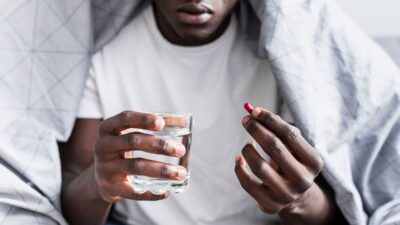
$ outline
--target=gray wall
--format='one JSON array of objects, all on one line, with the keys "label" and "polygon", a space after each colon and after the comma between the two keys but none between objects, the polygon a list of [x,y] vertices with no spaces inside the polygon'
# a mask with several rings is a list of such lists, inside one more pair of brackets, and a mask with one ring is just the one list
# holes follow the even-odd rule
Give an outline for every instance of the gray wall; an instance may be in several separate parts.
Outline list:
[{"label": "gray wall", "polygon": [[337,0],[338,5],[367,33],[377,41],[392,57],[400,66],[400,4],[400,0]]},{"label": "gray wall", "polygon": [[357,23],[369,34],[374,37],[379,37],[396,36],[400,37],[400,24],[399,26],[400,18],[400,0],[337,0],[338,5]]}]

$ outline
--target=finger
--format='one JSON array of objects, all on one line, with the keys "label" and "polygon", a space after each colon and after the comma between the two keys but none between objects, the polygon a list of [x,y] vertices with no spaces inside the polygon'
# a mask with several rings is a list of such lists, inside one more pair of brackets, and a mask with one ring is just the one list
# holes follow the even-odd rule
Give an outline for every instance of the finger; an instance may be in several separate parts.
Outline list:
[{"label": "finger", "polygon": [[245,165],[245,163],[242,157],[238,156],[236,160],[235,167],[235,172],[240,183],[244,190],[245,189],[255,200],[260,199],[260,195],[263,187],[262,184],[257,181],[253,178],[248,170]]},{"label": "finger", "polygon": [[262,148],[279,167],[284,175],[286,175],[292,180],[296,180],[301,179],[303,172],[306,172],[304,168],[294,157],[286,148],[276,135],[264,127],[261,123],[249,116],[245,116],[243,120],[243,124],[246,129],[255,140],[259,143]]},{"label": "finger", "polygon": [[127,175],[133,175],[146,176],[156,178],[160,178],[176,180],[181,180],[187,178],[187,171],[184,167],[180,166],[173,165],[141,158],[135,158],[133,159],[121,159],[120,161],[121,167]]},{"label": "finger", "polygon": [[163,116],[161,115],[165,122],[165,127],[177,127],[181,128],[188,127],[190,124],[189,125],[190,121],[187,116]]},{"label": "finger", "polygon": [[258,107],[253,110],[252,115],[255,119],[261,122],[267,129],[271,131],[275,134],[281,139],[284,144],[288,146],[299,161],[308,166],[314,168],[319,171],[322,169],[323,163],[321,158],[318,153],[304,138],[301,134],[300,130],[294,126],[290,124],[285,121],[280,117],[263,108]]},{"label": "finger", "polygon": [[281,172],[277,164],[271,159],[270,158],[268,162],[269,164],[273,169],[279,173]]},{"label": "finger", "polygon": [[146,192],[142,194],[132,193],[132,199],[139,201],[155,201],[164,199],[168,197],[169,195],[169,193],[167,192],[163,194],[159,195],[156,195],[148,191],[146,191]]},{"label": "finger", "polygon": [[145,134],[136,132],[130,133],[118,136],[106,136],[102,138],[96,143],[96,147],[97,151],[106,153],[109,152],[118,152],[130,150],[138,150],[156,154],[171,156],[181,157],[186,153],[185,147],[183,144],[173,139],[164,137]]},{"label": "finger", "polygon": [[253,178],[250,173],[246,167],[246,163],[244,159],[239,155],[236,160],[235,167],[235,172],[240,184],[251,197],[256,200],[258,204],[264,208],[264,212],[271,214],[278,212],[282,207],[277,203],[272,200],[266,193],[265,186],[260,183]]},{"label": "finger", "polygon": [[276,202],[280,203],[284,205],[293,201],[299,196],[292,192],[288,182],[262,158],[256,150],[253,143],[248,142],[243,149],[243,155],[247,163],[254,174],[262,181],[264,186],[268,187],[268,191],[270,198]]},{"label": "finger", "polygon": [[284,195],[283,190],[285,190],[285,181],[259,154],[252,143],[247,143],[244,147],[242,151],[243,156],[249,166],[251,170],[254,174],[256,176],[262,181],[264,185],[268,187],[272,190],[276,190],[283,193],[279,193]]},{"label": "finger", "polygon": [[137,128],[149,130],[161,130],[165,123],[163,119],[156,115],[148,113],[144,113],[132,111],[125,111],[114,116],[103,121],[100,126],[99,130],[99,134],[102,135],[108,134],[117,135],[123,130],[130,128]]}]

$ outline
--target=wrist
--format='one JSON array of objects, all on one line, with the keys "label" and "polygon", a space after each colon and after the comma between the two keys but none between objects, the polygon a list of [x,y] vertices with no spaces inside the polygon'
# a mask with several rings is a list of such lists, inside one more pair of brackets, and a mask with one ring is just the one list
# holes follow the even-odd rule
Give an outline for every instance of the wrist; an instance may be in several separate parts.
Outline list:
[{"label": "wrist", "polygon": [[89,169],[89,173],[90,177],[89,181],[87,185],[87,191],[89,199],[93,202],[95,202],[98,204],[107,205],[111,206],[113,204],[109,202],[105,200],[104,200],[100,192],[100,189],[98,184],[94,167],[94,165],[92,165]]},{"label": "wrist", "polygon": [[[318,198],[314,196],[319,194],[315,183],[313,183],[307,191],[303,193],[303,194],[300,198],[288,205],[279,212],[279,215],[281,216],[288,217],[286,216],[304,215],[305,212],[311,208],[310,203],[310,198]],[[316,203],[315,201],[314,204]]]},{"label": "wrist", "polygon": [[296,225],[303,224],[329,224],[331,217],[331,213],[332,209],[329,198],[317,184],[313,183],[311,187],[295,202],[289,205],[280,212],[279,211],[279,215],[282,221],[285,225],[296,224]]}]

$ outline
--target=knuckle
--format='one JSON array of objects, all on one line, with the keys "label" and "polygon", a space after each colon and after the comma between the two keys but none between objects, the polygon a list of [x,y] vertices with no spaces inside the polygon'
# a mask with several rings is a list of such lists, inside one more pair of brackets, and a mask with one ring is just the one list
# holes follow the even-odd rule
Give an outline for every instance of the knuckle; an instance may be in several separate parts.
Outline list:
[{"label": "knuckle", "polygon": [[274,123],[277,125],[277,124],[281,124],[283,121],[283,120],[280,115],[274,114],[272,114],[273,122]]},{"label": "knuckle", "polygon": [[124,122],[131,120],[134,115],[132,111],[127,110],[122,112],[121,111],[119,118],[120,118],[120,122],[122,123],[126,123]]},{"label": "knuckle", "polygon": [[268,170],[266,163],[260,162],[256,162],[253,167],[254,173],[257,177],[261,178],[265,177],[267,173],[267,168]]},{"label": "knuckle", "polygon": [[297,193],[293,192],[291,192],[287,194],[286,197],[286,204],[287,204],[297,201],[300,197],[301,195]]},{"label": "knuckle", "polygon": [[161,153],[167,152],[168,142],[165,140],[167,139],[161,138],[158,141],[157,148],[158,146],[158,151]]},{"label": "knuckle", "polygon": [[130,136],[127,136],[128,140],[130,146],[136,148],[140,146],[143,142],[143,139],[141,135],[137,133],[131,133]]},{"label": "knuckle", "polygon": [[281,145],[280,140],[276,137],[272,137],[268,139],[267,142],[268,146],[273,149],[276,149],[281,147]]},{"label": "knuckle", "polygon": [[283,130],[283,137],[288,141],[295,141],[299,138],[301,134],[300,130],[296,127],[292,125],[285,125],[284,129]]},{"label": "knuckle", "polygon": [[163,165],[160,170],[160,176],[166,178],[170,177],[171,175],[171,168],[170,170],[169,166],[165,165]]},{"label": "knuckle", "polygon": [[293,185],[293,193],[300,194],[304,193],[305,191],[309,189],[314,181],[314,178],[311,176],[306,176],[301,179],[297,181],[295,185]]},{"label": "knuckle", "polygon": [[145,123],[147,123],[149,120],[149,116],[145,114],[141,114],[139,118],[140,122]]},{"label": "knuckle", "polygon": [[144,169],[145,165],[145,161],[143,159],[139,158],[137,158],[133,159],[128,165],[129,165],[129,171],[132,171],[134,173],[141,173]]},{"label": "knuckle", "polygon": [[320,173],[324,167],[324,162],[321,156],[317,153],[316,152],[316,156],[315,159],[312,164],[311,167],[312,172],[316,175]]},{"label": "knuckle", "polygon": [[271,137],[267,139],[266,138],[264,145],[271,153],[281,153],[282,151],[283,145],[279,139],[280,138],[275,137]]},{"label": "knuckle", "polygon": [[268,126],[272,126],[275,125],[277,120],[279,116],[275,114],[271,113],[268,112],[267,114],[266,111],[263,115],[263,119],[264,123]]}]

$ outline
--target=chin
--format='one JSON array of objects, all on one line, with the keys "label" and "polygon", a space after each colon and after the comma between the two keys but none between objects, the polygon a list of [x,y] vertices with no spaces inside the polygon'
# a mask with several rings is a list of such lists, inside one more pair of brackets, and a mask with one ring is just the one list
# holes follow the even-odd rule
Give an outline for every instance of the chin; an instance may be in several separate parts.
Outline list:
[{"label": "chin", "polygon": [[187,41],[196,42],[204,42],[210,39],[211,35],[212,32],[210,32],[206,30],[196,30],[194,31],[189,31],[181,32],[180,35],[181,38]]}]

